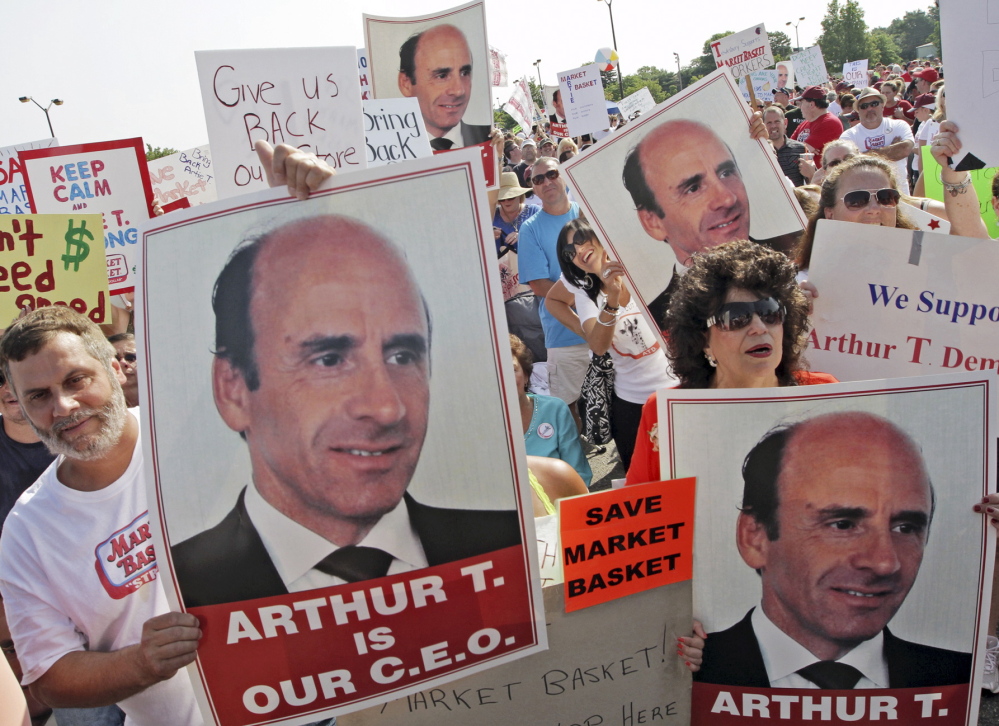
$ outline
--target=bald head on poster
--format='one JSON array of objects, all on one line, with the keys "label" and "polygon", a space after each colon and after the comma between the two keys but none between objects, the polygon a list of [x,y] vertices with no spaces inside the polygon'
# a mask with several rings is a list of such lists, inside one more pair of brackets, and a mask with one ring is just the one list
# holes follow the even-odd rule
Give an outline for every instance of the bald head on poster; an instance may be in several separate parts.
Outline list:
[{"label": "bald head on poster", "polygon": [[935,507],[934,491],[919,445],[897,425],[880,416],[856,411],[827,414],[769,431],[746,456],[742,469],[745,490],[735,538],[743,561],[761,576],[761,603],[730,629],[708,635],[704,666],[695,678],[707,683],[752,687],[850,689],[855,688],[910,688],[968,683],[971,676],[971,655],[905,641],[893,635],[887,627],[911,591],[923,559]]}]

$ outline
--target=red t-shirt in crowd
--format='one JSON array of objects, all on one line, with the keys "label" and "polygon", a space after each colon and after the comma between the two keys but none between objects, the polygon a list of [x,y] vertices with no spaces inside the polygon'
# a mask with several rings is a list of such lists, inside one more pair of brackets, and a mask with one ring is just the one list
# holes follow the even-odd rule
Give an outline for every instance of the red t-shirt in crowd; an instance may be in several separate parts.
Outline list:
[{"label": "red t-shirt in crowd", "polygon": [[883,107],[883,117],[895,118],[894,112],[896,108],[901,108],[904,113],[904,118],[911,120],[914,118],[913,105],[906,100],[898,99],[895,105],[890,107],[886,106]]},{"label": "red t-shirt in crowd", "polygon": [[[626,476],[626,485],[660,481],[660,467],[657,394],[653,393],[643,406],[639,429],[631,463]],[[840,382],[830,374],[820,372],[796,371],[794,375],[798,385],[811,385]]]},{"label": "red t-shirt in crowd", "polygon": [[816,159],[816,165],[819,165],[824,146],[831,141],[838,139],[844,130],[842,122],[833,114],[826,112],[813,121],[805,121],[795,131],[792,138],[800,142],[805,143],[815,149]]}]

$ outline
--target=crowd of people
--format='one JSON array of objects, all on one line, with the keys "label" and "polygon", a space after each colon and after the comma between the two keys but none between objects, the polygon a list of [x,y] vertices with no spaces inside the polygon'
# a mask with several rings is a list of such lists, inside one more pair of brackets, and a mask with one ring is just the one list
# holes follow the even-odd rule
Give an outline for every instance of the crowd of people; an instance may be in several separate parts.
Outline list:
[{"label": "crowd of people", "polygon": [[[498,261],[520,280],[504,289],[509,298],[532,299],[534,320],[511,325],[511,354],[536,515],[554,514],[558,498],[585,493],[594,482],[587,457],[612,438],[629,484],[660,479],[657,392],[664,388],[749,388],[824,384],[837,379],[808,369],[806,345],[811,299],[821,293],[806,281],[817,224],[822,219],[914,229],[906,210],[914,206],[950,221],[953,234],[988,237],[967,172],[950,170],[947,159],[961,153],[958,125],[946,119],[942,67],[914,60],[905,66],[874,67],[869,84],[859,88],[838,80],[805,88],[780,88],[757,105],[747,133],[767,143],[810,221],[793,240],[771,245],[748,240],[748,213],[735,215],[730,234],[683,255],[650,321],[625,281],[625,267],[607,253],[570,191],[560,165],[590,148],[594,138],[558,138],[551,134],[553,118],[520,133],[494,131],[492,141],[503,161],[492,223]],[[195,616],[169,611],[159,581],[149,583],[153,596],[113,601],[115,610],[77,584],[72,560],[53,566],[39,549],[39,531],[59,531],[66,550],[122,513],[138,516],[147,510],[137,407],[142,404],[143,387],[128,316],[131,299],[105,331],[64,307],[24,311],[0,339],[0,528],[7,522],[0,548],[0,586],[7,619],[0,618],[0,641],[14,674],[32,687],[25,694],[39,723],[54,707],[59,726],[123,724],[126,712],[136,723],[200,724],[184,666],[195,660],[200,632]],[[272,185],[288,185],[289,193],[304,199],[334,172],[309,153],[261,142],[257,148]],[[925,200],[919,149],[927,145],[943,168],[944,201]],[[694,672],[703,664],[706,633],[695,623],[694,634],[680,639],[679,652]],[[664,140],[651,135],[630,161],[632,182],[643,175],[642,166]],[[704,128],[691,124],[690,145],[707,147],[716,141]],[[999,495],[974,506],[999,526]],[[671,220],[636,203],[650,225],[668,226]],[[625,127],[630,119],[608,118],[608,135]],[[604,439],[581,436],[584,430],[605,430]],[[999,181],[992,204],[999,210]],[[726,167],[725,180],[739,173]]]}]

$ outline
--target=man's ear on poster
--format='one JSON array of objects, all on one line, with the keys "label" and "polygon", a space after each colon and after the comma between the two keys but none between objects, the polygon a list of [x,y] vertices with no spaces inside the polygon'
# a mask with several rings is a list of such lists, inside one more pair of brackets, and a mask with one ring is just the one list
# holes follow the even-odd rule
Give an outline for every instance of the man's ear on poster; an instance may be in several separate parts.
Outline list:
[{"label": "man's ear on poster", "polygon": [[737,523],[736,537],[738,550],[746,564],[761,574],[766,567],[768,551],[770,541],[764,525],[751,515],[745,512],[740,512]]},{"label": "man's ear on poster", "polygon": [[216,355],[213,360],[212,369],[212,378],[213,396],[216,407],[221,417],[228,427],[234,431],[243,435],[250,425],[250,391],[242,372],[231,364],[226,358]]}]

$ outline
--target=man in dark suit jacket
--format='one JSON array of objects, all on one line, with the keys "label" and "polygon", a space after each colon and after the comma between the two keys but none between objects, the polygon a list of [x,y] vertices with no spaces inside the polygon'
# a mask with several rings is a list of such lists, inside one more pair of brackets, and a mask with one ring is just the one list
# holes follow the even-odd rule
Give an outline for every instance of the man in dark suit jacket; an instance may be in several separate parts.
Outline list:
[{"label": "man in dark suit jacket", "polygon": [[423,297],[400,250],[367,226],[344,216],[324,215],[288,223],[238,246],[217,279],[213,299],[217,330],[212,375],[215,405],[225,423],[246,440],[252,468],[252,484],[222,523],[172,548],[183,597],[189,605],[216,603],[361,580],[475,556],[521,543],[517,512],[480,512],[429,508],[416,502],[406,493],[424,446],[430,403],[430,319]]},{"label": "man in dark suit jacket", "polygon": [[[847,411],[821,415],[793,425],[773,428],[752,449],[743,462],[744,498],[737,526],[737,545],[744,562],[760,574],[762,587],[761,607],[727,630],[707,635],[703,666],[696,679],[707,683],[754,687],[802,687],[807,681],[826,688],[853,688],[861,678],[878,685],[887,673],[890,687],[918,687],[968,683],[971,673],[971,655],[907,642],[892,635],[887,626],[905,600],[918,574],[929,532],[934,506],[933,488],[918,445],[892,421],[865,412]],[[765,663],[784,663],[790,673],[768,674]],[[884,634],[880,654],[868,642]]]},{"label": "man in dark suit jacket", "polygon": [[[174,570],[187,608],[226,603],[284,594],[288,591],[246,510],[244,488],[233,510],[217,525],[171,548]],[[521,543],[519,520],[515,511],[498,511],[443,509],[420,504],[406,493],[404,500],[412,524],[423,547],[429,567],[475,556]]]}]

